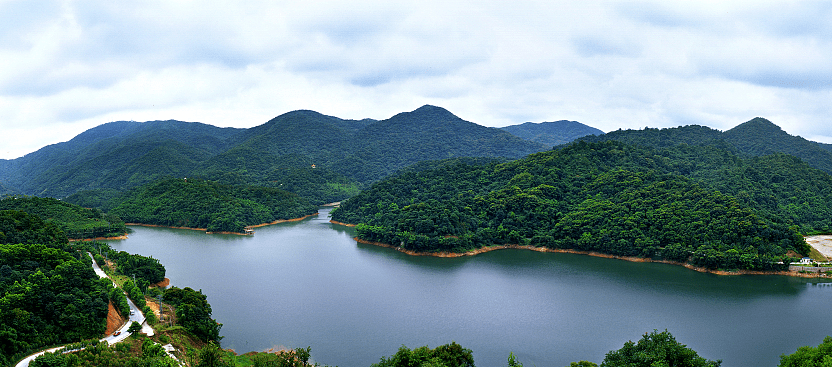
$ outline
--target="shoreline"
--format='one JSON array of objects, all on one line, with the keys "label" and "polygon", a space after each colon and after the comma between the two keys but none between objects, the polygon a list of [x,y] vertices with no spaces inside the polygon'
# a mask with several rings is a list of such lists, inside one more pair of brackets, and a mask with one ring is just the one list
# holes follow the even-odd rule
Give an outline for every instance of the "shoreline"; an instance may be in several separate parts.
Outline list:
[{"label": "shoreline", "polygon": [[357,242],[372,245],[389,248],[413,256],[428,256],[448,258],[454,257],[473,256],[492,251],[508,249],[518,249],[529,250],[539,252],[562,253],[567,253],[614,259],[635,262],[651,262],[682,266],[691,270],[719,275],[780,275],[807,278],[825,278],[830,279],[832,275],[815,273],[803,273],[787,271],[767,271],[745,270],[728,271],[703,268],[694,266],[690,264],[677,262],[666,260],[656,260],[648,258],[621,256],[589,251],[569,249],[552,249],[544,247],[536,247],[528,245],[497,245],[480,248],[461,253],[443,252],[420,252],[404,249],[400,247],[378,242],[368,241],[353,237]]},{"label": "shoreline", "polygon": [[329,222],[334,224],[349,227],[355,227],[356,225],[354,224],[344,223],[333,220],[330,220]]},{"label": "shoreline", "polygon": [[276,220],[276,221],[254,225],[248,226],[245,228],[256,228],[270,225],[288,222],[300,221],[313,216],[318,216],[319,214],[317,211],[316,213],[310,214],[297,218]]},{"label": "shoreline", "polygon": [[99,237],[80,239],[76,239],[68,238],[69,243],[70,242],[87,242],[105,240],[121,240],[128,239],[127,233],[123,235],[112,237]]},{"label": "shoreline", "polygon": [[[181,227],[138,223],[125,223],[126,226],[134,226],[153,227],[175,229],[183,229],[188,230],[203,231],[207,234],[229,234],[246,236],[253,235],[253,232],[244,233],[236,232],[228,232],[224,231],[216,232],[211,232],[207,231],[207,228]],[[282,219],[270,222],[247,226],[243,228],[249,229],[288,222],[300,221],[319,214],[318,212],[297,218],[287,219]],[[114,239],[127,239],[126,234],[123,238],[111,238]]]}]

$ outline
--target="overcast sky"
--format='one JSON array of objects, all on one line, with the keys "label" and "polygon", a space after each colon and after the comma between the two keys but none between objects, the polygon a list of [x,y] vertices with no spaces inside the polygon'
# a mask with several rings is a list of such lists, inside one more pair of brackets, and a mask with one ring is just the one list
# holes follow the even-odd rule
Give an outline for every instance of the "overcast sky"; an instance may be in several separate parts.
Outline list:
[{"label": "overcast sky", "polygon": [[758,116],[768,118],[790,134],[831,143],[831,1],[690,1],[621,2],[611,1],[343,1],[227,1],[0,1],[0,158],[16,158],[50,144],[66,141],[85,130],[110,121],[185,120],[221,126],[254,127],[291,110],[308,109],[347,119],[384,118],[428,104],[443,107],[465,120],[496,128],[531,121],[575,120],[604,131],[697,124],[725,130]]}]

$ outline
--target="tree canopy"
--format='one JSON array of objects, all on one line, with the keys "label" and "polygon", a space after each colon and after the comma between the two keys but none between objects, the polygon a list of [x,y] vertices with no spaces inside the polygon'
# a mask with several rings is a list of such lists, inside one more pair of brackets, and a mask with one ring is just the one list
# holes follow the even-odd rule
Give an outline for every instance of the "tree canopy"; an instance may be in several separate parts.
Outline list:
[{"label": "tree canopy", "polygon": [[278,189],[244,185],[225,185],[210,181],[189,178],[176,180],[172,178],[159,181],[136,188],[117,200],[117,205],[110,211],[127,222],[178,227],[205,228],[210,232],[244,232],[244,227],[281,220],[292,219],[316,213],[318,208],[294,194]]},{"label": "tree canopy", "polygon": [[335,221],[355,224],[360,239],[380,242],[419,252],[464,251],[486,246],[509,244],[603,252],[614,255],[662,258],[708,268],[780,270],[790,251],[806,255],[809,250],[800,233],[829,232],[831,220],[830,176],[807,165],[794,157],[782,154],[744,159],[716,146],[676,146],[660,150],[614,142],[592,143],[580,142],[563,148],[504,163],[452,162],[424,170],[408,170],[382,181],[343,203],[331,213]]},{"label": "tree canopy", "polygon": [[720,367],[722,360],[711,361],[699,356],[695,351],[678,342],[667,330],[660,332],[655,331],[647,333],[636,343],[629,341],[620,349],[607,353],[600,367],[657,367],[661,366],[690,367]]},{"label": "tree canopy", "polygon": [[0,210],[15,210],[25,212],[38,217],[47,223],[51,223],[58,226],[69,238],[78,239],[86,238],[119,236],[125,234],[127,230],[123,222],[118,217],[103,213],[99,210],[86,208],[68,202],[50,198],[18,196],[0,199]]}]

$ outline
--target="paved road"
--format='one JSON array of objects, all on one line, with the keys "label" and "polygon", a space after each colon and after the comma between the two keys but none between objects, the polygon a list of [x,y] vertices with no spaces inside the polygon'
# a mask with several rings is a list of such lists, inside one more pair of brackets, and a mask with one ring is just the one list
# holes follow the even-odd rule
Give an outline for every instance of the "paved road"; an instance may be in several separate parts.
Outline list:
[{"label": "paved road", "polygon": [[[121,332],[118,336],[110,335],[104,338],[100,339],[100,341],[106,341],[111,345],[123,341],[131,335],[127,330],[134,320],[142,325],[142,332],[152,336],[153,334],[153,329],[145,322],[145,318],[140,309],[135,305],[133,301],[127,298],[127,301],[131,311],[131,314],[127,322],[117,331]],[[30,355],[15,365],[15,367],[28,367],[30,362],[39,356],[47,352],[51,353],[64,347],[55,347]],[[107,278],[106,274],[96,263],[94,259],[93,260],[92,266],[97,275],[102,278]],[[92,259],[92,254],[88,253],[88,254]]]}]

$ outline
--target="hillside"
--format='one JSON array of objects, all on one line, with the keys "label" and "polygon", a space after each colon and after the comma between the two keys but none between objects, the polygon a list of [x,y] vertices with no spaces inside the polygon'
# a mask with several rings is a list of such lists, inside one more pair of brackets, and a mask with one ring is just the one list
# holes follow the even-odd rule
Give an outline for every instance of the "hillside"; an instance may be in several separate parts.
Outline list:
[{"label": "hillside", "polygon": [[759,156],[776,153],[784,153],[798,157],[811,166],[831,174],[833,170],[831,163],[833,156],[833,150],[830,144],[823,144],[810,141],[798,136],[791,136],[773,123],[763,118],[758,117],[739,125],[725,132],[698,125],[659,129],[649,128],[642,130],[621,130],[613,131],[601,136],[590,136],[579,139],[584,141],[595,142],[614,140],[637,145],[660,148],[668,147],[680,144],[697,145],[719,145],[727,149],[746,156]]},{"label": "hillside", "polygon": [[164,176],[179,176],[191,170],[200,162],[226,149],[235,135],[243,129],[220,128],[209,125],[170,120],[145,122],[122,121],[104,124],[80,134],[67,142],[50,145],[18,159],[3,162],[6,169],[2,178],[3,184],[14,189],[15,193],[40,196],[63,197],[82,189],[103,188],[121,189],[143,184]]},{"label": "hillside", "polygon": [[64,232],[65,236],[74,239],[121,236],[127,232],[123,222],[118,218],[95,209],[84,208],[77,205],[51,198],[25,197],[9,197],[0,200],[0,210],[13,210],[27,213],[38,217],[46,223],[54,224]]},{"label": "hillside", "polygon": [[83,190],[92,195],[135,187],[169,177],[197,177],[229,184],[244,184],[289,189],[317,204],[339,200],[356,194],[359,188],[410,164],[429,159],[475,156],[518,158],[547,148],[543,145],[521,139],[503,131],[465,121],[439,107],[424,106],[414,111],[398,114],[386,120],[347,120],[303,110],[283,114],[261,125],[248,129],[220,128],[203,124],[177,121],[129,122],[112,122],[89,130],[64,143],[52,145],[15,160],[0,160],[0,186],[4,192],[56,197],[65,197]]},{"label": "hillside", "polygon": [[508,244],[602,252],[619,256],[656,257],[711,268],[773,270],[789,249],[803,255],[809,250],[798,232],[828,232],[831,225],[831,176],[807,165],[794,157],[782,154],[745,159],[715,146],[678,146],[656,149],[615,142],[592,143],[580,142],[561,149],[540,153],[508,163],[466,163],[439,165],[434,169],[404,172],[386,179],[345,202],[331,214],[334,221],[356,224],[360,239],[395,245],[415,252],[466,251],[487,246]]},{"label": "hillside", "polygon": [[549,147],[568,143],[576,139],[589,135],[604,135],[603,131],[580,123],[575,121],[559,120],[561,121],[535,123],[531,122],[499,128],[523,139],[543,144]]},{"label": "hillside", "polygon": [[232,232],[243,233],[246,226],[298,218],[316,213],[318,208],[294,194],[279,189],[250,186],[234,186],[196,179],[166,179],[138,187],[115,199],[111,213],[118,216],[127,222],[178,227],[204,228],[209,232]]},{"label": "hillside", "polygon": [[58,224],[45,222],[38,217],[21,211],[0,210],[0,297],[0,365],[8,365],[31,352],[50,345],[60,344],[98,337],[105,331],[108,300],[108,290],[113,287],[109,281],[100,281],[90,266],[90,258],[68,248],[67,239]]}]

